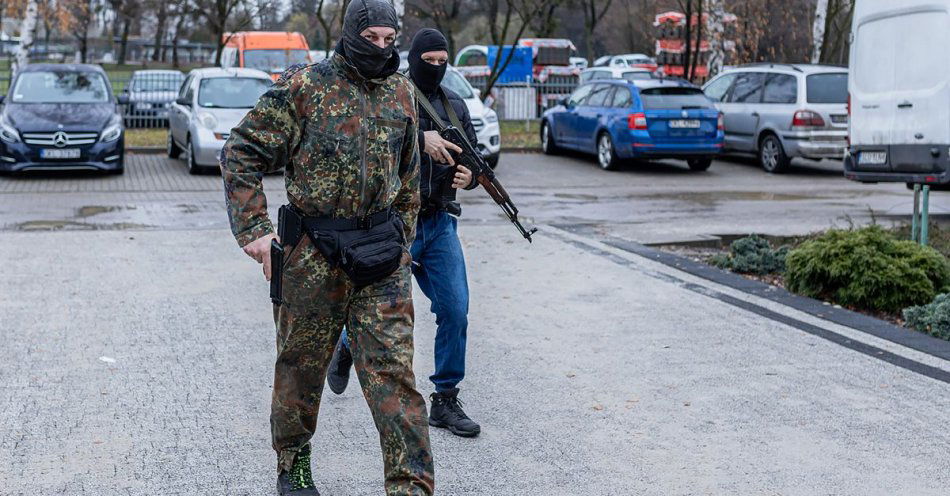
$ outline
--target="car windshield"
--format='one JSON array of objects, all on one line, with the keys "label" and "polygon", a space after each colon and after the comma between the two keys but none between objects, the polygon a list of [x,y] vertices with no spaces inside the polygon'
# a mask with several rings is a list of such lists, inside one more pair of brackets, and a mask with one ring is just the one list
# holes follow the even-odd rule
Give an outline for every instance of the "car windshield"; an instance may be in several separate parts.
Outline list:
[{"label": "car windshield", "polygon": [[109,101],[110,94],[104,79],[99,73],[62,70],[51,70],[47,71],[24,72],[19,77],[12,93],[11,101],[17,103],[103,103]]},{"label": "car windshield", "polygon": [[847,102],[848,90],[848,73],[827,73],[825,74],[816,74],[808,76],[806,80],[807,94],[807,99],[808,103],[822,104],[844,104]]},{"label": "car windshield", "polygon": [[474,98],[474,95],[470,86],[461,75],[453,70],[447,70],[442,83],[445,87],[454,92],[464,99]]},{"label": "car windshield", "polygon": [[627,71],[622,74],[622,78],[628,81],[643,80],[647,80],[652,79],[652,74],[647,71]]},{"label": "car windshield", "polygon": [[700,89],[696,88],[680,87],[663,87],[659,88],[645,89],[640,90],[640,96],[644,109],[654,110],[659,109],[713,108],[713,104]]},{"label": "car windshield", "polygon": [[253,108],[262,94],[268,90],[272,83],[269,79],[234,77],[204,78],[199,85],[198,100],[199,106],[209,108]]},{"label": "car windshield", "polygon": [[275,73],[281,72],[292,65],[296,64],[309,62],[309,54],[307,50],[301,49],[272,49],[268,50],[248,50],[244,52],[244,67],[258,69],[266,72]]},{"label": "car windshield", "polygon": [[148,91],[165,92],[177,92],[185,78],[182,74],[164,73],[154,73],[152,74],[142,74],[134,76],[131,87],[132,92],[144,92]]}]

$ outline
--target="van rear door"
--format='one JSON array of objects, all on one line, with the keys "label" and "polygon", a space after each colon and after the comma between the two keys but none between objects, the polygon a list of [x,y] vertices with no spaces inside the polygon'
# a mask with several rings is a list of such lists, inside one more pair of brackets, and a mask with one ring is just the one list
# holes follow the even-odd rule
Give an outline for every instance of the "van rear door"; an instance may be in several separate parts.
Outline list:
[{"label": "van rear door", "polygon": [[869,1],[859,11],[853,46],[851,88],[852,108],[851,144],[860,147],[877,146],[889,151],[886,164],[880,169],[898,172],[914,172],[930,165],[921,163],[910,154],[903,159],[900,145],[950,144],[950,44],[950,0],[935,2],[931,0],[899,2]]}]

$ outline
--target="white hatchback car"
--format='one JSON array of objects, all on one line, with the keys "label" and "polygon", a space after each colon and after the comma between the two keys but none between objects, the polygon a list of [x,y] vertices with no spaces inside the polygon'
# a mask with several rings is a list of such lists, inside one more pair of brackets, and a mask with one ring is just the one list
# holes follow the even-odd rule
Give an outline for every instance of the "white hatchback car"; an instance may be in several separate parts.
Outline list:
[{"label": "white hatchback car", "polygon": [[260,70],[244,68],[204,68],[191,71],[183,82],[176,99],[169,111],[169,129],[167,141],[168,157],[177,158],[184,152],[184,159],[190,173],[197,174],[210,167],[218,168],[218,155],[231,131],[257,103],[259,98],[270,88],[273,82],[268,74]]}]

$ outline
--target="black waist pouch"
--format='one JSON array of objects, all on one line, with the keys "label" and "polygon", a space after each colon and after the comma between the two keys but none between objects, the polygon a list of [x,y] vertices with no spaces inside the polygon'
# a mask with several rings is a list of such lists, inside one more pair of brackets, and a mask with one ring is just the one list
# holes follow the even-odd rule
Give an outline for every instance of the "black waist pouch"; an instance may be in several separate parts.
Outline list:
[{"label": "black waist pouch", "polygon": [[391,208],[372,215],[355,219],[324,219],[309,217],[303,218],[303,226],[317,250],[327,259],[331,266],[341,268],[351,280],[356,287],[363,287],[383,279],[399,269],[405,242],[402,219]]}]

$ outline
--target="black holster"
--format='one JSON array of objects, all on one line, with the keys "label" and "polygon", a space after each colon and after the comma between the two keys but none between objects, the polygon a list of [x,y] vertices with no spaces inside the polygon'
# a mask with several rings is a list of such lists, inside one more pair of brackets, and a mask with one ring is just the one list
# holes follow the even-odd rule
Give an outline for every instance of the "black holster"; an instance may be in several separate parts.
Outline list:
[{"label": "black holster", "polygon": [[[287,230],[286,245],[298,242],[302,233],[306,233],[315,247],[324,257],[332,267],[340,267],[358,288],[374,283],[392,274],[399,267],[405,245],[404,227],[401,217],[393,210],[389,208],[364,217],[350,218],[324,218],[303,216],[292,206],[284,206],[280,209],[287,221],[279,221]],[[286,239],[281,235],[282,242]]]}]

